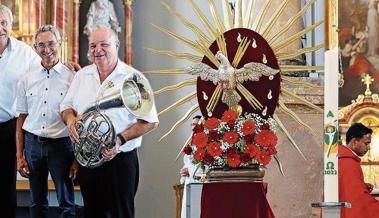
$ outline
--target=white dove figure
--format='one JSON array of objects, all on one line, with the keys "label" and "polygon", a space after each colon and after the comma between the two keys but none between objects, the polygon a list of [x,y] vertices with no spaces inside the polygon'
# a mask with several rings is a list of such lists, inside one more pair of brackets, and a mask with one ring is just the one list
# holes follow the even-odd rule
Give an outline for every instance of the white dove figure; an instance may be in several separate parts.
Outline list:
[{"label": "white dove figure", "polygon": [[245,64],[241,69],[235,69],[230,63],[226,56],[220,51],[218,51],[215,56],[220,62],[218,70],[212,68],[205,64],[201,63],[195,64],[185,68],[183,72],[193,75],[198,75],[203,80],[208,81],[212,81],[215,85],[220,84],[223,91],[222,98],[222,102],[226,104],[230,107],[237,105],[242,98],[236,90],[237,83],[242,83],[249,80],[252,81],[258,81],[262,75],[267,76],[272,76],[276,75],[279,71],[278,69],[274,69],[266,65],[261,63],[252,62]]}]

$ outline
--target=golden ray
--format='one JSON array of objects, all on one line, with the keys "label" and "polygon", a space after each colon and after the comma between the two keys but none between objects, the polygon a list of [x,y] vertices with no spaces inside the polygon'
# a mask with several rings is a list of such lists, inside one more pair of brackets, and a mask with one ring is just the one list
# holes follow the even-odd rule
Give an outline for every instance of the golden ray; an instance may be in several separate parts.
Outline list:
[{"label": "golden ray", "polygon": [[[185,44],[192,48],[192,49],[201,53],[205,56],[210,60],[211,60],[213,64],[215,64],[218,68],[219,64],[219,63],[212,53],[210,52],[208,47],[201,42],[197,41],[195,41],[195,42],[188,39],[172,32],[162,27],[160,27],[154,24],[152,24],[153,26],[162,32],[167,34],[167,35],[171,36],[176,39],[183,42]],[[200,49],[199,47],[200,45]]]},{"label": "golden ray", "polygon": [[201,11],[194,1],[193,0],[189,0],[190,3],[194,11],[197,15],[204,26],[211,35],[213,35],[213,38],[216,39],[220,33],[219,30],[215,29],[213,26],[206,17]]},{"label": "golden ray", "polygon": [[185,53],[177,53],[173,51],[163,50],[159,50],[151,48],[143,48],[146,50],[152,53],[157,54],[173,57],[177,59],[182,59],[190,61],[196,63],[201,62],[203,57],[194,55],[193,54]]},{"label": "golden ray", "polygon": [[247,37],[244,37],[240,44],[239,45],[237,49],[236,54],[233,60],[232,65],[233,67],[237,67],[239,63],[246,51],[251,42],[251,40],[247,41]]},{"label": "golden ray", "polygon": [[189,144],[192,138],[193,134],[193,132],[191,132],[190,136],[188,138],[181,148],[175,159],[175,163],[183,153],[184,148]]},{"label": "golden ray", "polygon": [[285,176],[283,168],[281,163],[279,159],[277,154],[273,155],[273,156],[279,167],[280,173],[281,171],[282,176]]},{"label": "golden ray", "polygon": [[216,59],[214,54],[209,50],[209,48],[198,42],[196,42],[198,46],[198,47],[213,64],[218,68],[220,64],[220,62]]},{"label": "golden ray", "polygon": [[264,19],[270,6],[272,2],[272,0],[268,0],[262,8],[258,14],[258,15],[257,19],[258,18],[254,23],[252,27],[253,30],[259,33]]},{"label": "golden ray", "polygon": [[310,131],[312,135],[316,137],[316,135],[312,128],[304,122],[301,119],[301,118],[286,106],[283,101],[279,100],[278,102],[279,106],[280,109],[286,114],[290,116],[297,122],[304,127]]},{"label": "golden ray", "polygon": [[222,6],[224,21],[225,26],[227,30],[229,30],[233,28],[233,19],[229,5],[229,4],[228,0],[221,0],[222,2]]},{"label": "golden ray", "polygon": [[241,84],[239,82],[237,85],[237,88],[240,92],[246,99],[251,106],[255,109],[262,109],[263,107],[261,103]]},{"label": "golden ray", "polygon": [[279,7],[274,13],[271,17],[269,21],[267,23],[264,29],[261,34],[263,38],[265,38],[275,24],[278,19],[282,14],[284,10],[284,8],[288,5],[289,1],[290,0],[286,0],[282,2],[282,3]]},{"label": "golden ray", "polygon": [[182,68],[178,68],[174,69],[170,69],[156,70],[143,71],[144,74],[184,74],[184,69]]},{"label": "golden ray", "polygon": [[287,23],[278,31],[274,33],[270,34],[270,36],[266,38],[266,40],[271,46],[273,42],[274,42],[286,32],[293,24],[296,20],[304,15],[304,14],[308,9],[316,0],[311,0],[297,13],[287,21]]},{"label": "golden ray", "polygon": [[275,53],[282,49],[283,48],[290,44],[304,35],[308,32],[315,29],[316,28],[321,25],[324,21],[320,21],[316,23],[295,34],[294,34],[286,39],[278,43],[273,45],[272,47]]},{"label": "golden ray", "polygon": [[254,0],[250,0],[248,5],[246,15],[248,15],[244,17],[243,25],[245,28],[249,28],[252,25],[253,21],[254,14],[253,14],[255,9],[256,1]]},{"label": "golden ray", "polygon": [[276,114],[273,114],[273,117],[283,132],[287,137],[292,144],[295,148],[300,154],[304,159],[305,160],[307,160],[302,152],[290,134],[283,124],[279,118]]},{"label": "golden ray", "polygon": [[222,85],[218,84],[215,89],[213,93],[212,94],[211,98],[206,107],[206,109],[208,113],[208,116],[212,116],[210,115],[209,114],[209,113],[213,113],[214,110],[217,103],[218,102],[222,92],[221,86]]},{"label": "golden ray", "polygon": [[313,46],[314,47],[300,49],[294,52],[282,53],[278,53],[276,56],[278,61],[289,60],[287,59],[292,59],[303,54],[308,53],[314,52],[322,48],[323,48],[323,44],[319,44],[321,45]]},{"label": "golden ray", "polygon": [[322,66],[310,66],[294,65],[279,65],[282,72],[290,72],[307,71],[321,71],[325,68]]},{"label": "golden ray", "polygon": [[197,78],[192,78],[184,80],[183,81],[173,85],[169,86],[167,86],[161,89],[154,92],[154,95],[158,95],[164,92],[170,91],[174,91],[184,87],[187,86],[196,84],[196,82]]},{"label": "golden ray", "polygon": [[305,81],[300,81],[293,78],[295,77],[283,76],[281,78],[283,82],[284,82],[289,85],[296,86],[302,86],[310,88],[318,88],[320,89],[324,87],[319,85],[318,85]]},{"label": "golden ray", "polygon": [[180,14],[173,10],[168,4],[163,2],[162,4],[163,4],[170,13],[178,19],[181,23],[187,27],[192,30],[193,34],[194,32],[196,36],[207,44],[210,45],[212,42],[210,38],[195,25],[187,20],[187,19]]},{"label": "golden ray", "polygon": [[243,26],[242,19],[242,0],[236,0],[235,3],[235,14],[234,19],[235,17],[234,24],[234,28],[239,28],[243,27],[242,24]]},{"label": "golden ray", "polygon": [[218,47],[222,52],[225,56],[227,59],[228,57],[226,46],[226,43],[225,38],[223,34],[221,34],[219,38],[218,36],[217,39],[216,39]]},{"label": "golden ray", "polygon": [[196,91],[194,91],[192,92],[183,98],[177,101],[176,102],[165,109],[158,113],[158,117],[159,116],[176,108],[190,100],[196,97]]},{"label": "golden ray", "polygon": [[299,101],[305,105],[318,111],[318,112],[322,112],[322,113],[324,112],[323,109],[308,101],[304,98],[303,98],[288,90],[284,88],[281,88],[282,95],[283,94],[287,96],[289,96],[293,98],[298,101]]},{"label": "golden ray", "polygon": [[199,109],[199,105],[197,104],[193,106],[192,106],[182,118],[178,120],[166,134],[162,136],[159,140],[160,141],[166,137],[170,134],[177,129],[178,126],[183,124],[185,121],[189,119],[191,115]]},{"label": "golden ray", "polygon": [[222,22],[221,18],[217,12],[215,3],[214,1],[216,0],[207,0],[210,8],[210,11],[214,20],[217,25],[219,30],[220,30],[222,34],[223,33],[227,30],[226,29],[223,22]]}]

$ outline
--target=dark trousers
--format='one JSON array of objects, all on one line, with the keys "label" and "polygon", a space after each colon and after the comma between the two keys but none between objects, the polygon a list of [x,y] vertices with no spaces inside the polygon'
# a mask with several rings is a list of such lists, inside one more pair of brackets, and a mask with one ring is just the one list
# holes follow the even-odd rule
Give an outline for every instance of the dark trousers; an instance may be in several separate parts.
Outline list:
[{"label": "dark trousers", "polygon": [[80,167],[78,174],[78,178],[84,202],[84,210],[85,218],[134,218],[134,198],[137,190],[139,177],[139,167],[137,149],[129,152],[122,152],[110,161],[97,168],[91,169],[84,167]]},{"label": "dark trousers", "polygon": [[13,119],[4,123],[0,123],[0,145],[1,149],[0,168],[2,183],[0,187],[0,201],[2,202],[0,208],[1,213],[1,217],[8,218],[15,218],[16,214],[16,152],[15,137],[16,123],[16,119]]},{"label": "dark trousers", "polygon": [[50,172],[52,178],[55,186],[59,205],[63,218],[75,218],[75,207],[73,183],[69,176],[70,167],[74,158],[73,146],[69,137],[67,137],[56,139],[42,139],[30,133],[26,132],[25,135],[25,155],[31,174],[29,179],[31,199],[31,203],[30,212],[31,218],[47,218],[48,204],[48,172]]}]

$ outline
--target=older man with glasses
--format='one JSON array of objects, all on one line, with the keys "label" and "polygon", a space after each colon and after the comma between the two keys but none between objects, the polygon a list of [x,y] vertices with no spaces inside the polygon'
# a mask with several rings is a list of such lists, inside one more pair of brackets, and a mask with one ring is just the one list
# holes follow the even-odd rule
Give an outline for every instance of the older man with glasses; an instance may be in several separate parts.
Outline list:
[{"label": "older man with glasses", "polygon": [[12,31],[12,23],[13,19],[11,10],[7,7],[0,4],[0,90],[0,143],[2,154],[0,165],[0,170],[2,173],[2,184],[0,190],[1,195],[0,200],[2,202],[0,207],[1,217],[12,218],[16,217],[16,155],[15,134],[16,118],[18,115],[15,109],[16,93],[17,82],[28,70],[30,68],[38,65],[40,59],[30,46],[10,36]]},{"label": "older man with glasses", "polygon": [[67,218],[75,218],[75,213],[74,192],[72,179],[75,178],[78,166],[74,159],[73,146],[69,137],[68,131],[60,116],[59,105],[64,98],[72,80],[74,75],[69,69],[59,61],[58,55],[58,51],[61,44],[61,38],[58,30],[53,26],[47,25],[39,28],[33,38],[34,47],[38,54],[42,60],[40,65],[36,68],[29,71],[20,81],[18,85],[17,100],[17,110],[20,114],[17,120],[16,131],[17,157],[17,170],[24,178],[29,178],[31,199],[30,217],[35,218],[47,218],[48,204],[48,171],[50,173],[55,185],[59,206],[62,212],[62,217]]}]

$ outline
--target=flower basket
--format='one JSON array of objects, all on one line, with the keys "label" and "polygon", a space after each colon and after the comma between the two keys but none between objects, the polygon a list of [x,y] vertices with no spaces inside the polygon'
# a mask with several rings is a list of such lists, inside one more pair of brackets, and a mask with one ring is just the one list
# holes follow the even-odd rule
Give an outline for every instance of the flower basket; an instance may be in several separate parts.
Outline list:
[{"label": "flower basket", "polygon": [[262,180],[264,173],[264,168],[271,160],[271,156],[277,154],[276,147],[277,142],[276,129],[276,124],[274,120],[270,118],[266,120],[257,115],[252,113],[239,116],[232,110],[224,111],[221,120],[214,117],[202,121],[193,128],[192,143],[184,148],[183,152],[191,156],[192,162],[200,167],[207,172],[207,176],[210,180],[233,179],[245,179]]}]

